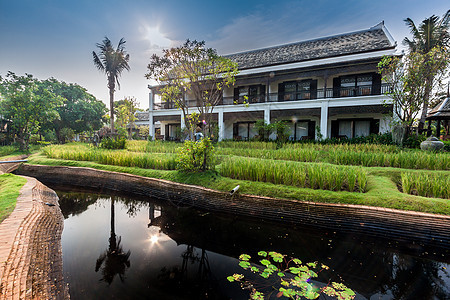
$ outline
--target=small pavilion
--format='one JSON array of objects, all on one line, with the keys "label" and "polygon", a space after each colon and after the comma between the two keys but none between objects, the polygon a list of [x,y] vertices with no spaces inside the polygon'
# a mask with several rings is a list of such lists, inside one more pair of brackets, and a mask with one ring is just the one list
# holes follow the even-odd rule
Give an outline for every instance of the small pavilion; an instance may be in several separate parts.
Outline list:
[{"label": "small pavilion", "polygon": [[431,125],[431,121],[436,121],[437,137],[441,138],[440,133],[439,135],[441,128],[441,122],[445,129],[445,133],[442,137],[443,140],[449,140],[450,138],[449,125],[450,115],[450,96],[448,95],[445,99],[428,113],[426,118]]}]

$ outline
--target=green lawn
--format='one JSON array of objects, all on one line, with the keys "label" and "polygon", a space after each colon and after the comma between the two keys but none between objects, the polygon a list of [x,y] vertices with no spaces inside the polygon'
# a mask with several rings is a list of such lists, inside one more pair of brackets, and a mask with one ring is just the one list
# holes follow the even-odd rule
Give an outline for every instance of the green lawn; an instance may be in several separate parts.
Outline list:
[{"label": "green lawn", "polygon": [[25,178],[11,174],[2,174],[0,177],[0,223],[9,216],[9,215],[14,209],[16,205],[17,199],[19,195],[19,191],[26,182]]},{"label": "green lawn", "polygon": [[30,145],[30,147],[28,151],[19,151],[18,148],[17,148],[13,146],[0,146],[0,160],[2,160],[8,157],[12,157],[21,155],[26,154],[34,153],[38,151],[42,146],[40,145]]}]

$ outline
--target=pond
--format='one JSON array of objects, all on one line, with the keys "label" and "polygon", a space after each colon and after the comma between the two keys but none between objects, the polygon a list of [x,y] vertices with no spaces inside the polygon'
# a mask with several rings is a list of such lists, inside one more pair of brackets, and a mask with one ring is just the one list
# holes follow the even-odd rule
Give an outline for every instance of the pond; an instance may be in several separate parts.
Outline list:
[{"label": "pond", "polygon": [[329,279],[344,283],[357,293],[357,299],[448,299],[450,292],[450,270],[448,249],[429,249],[424,245],[376,239],[367,236],[344,234],[332,230],[328,231],[289,225],[283,225],[231,215],[215,214],[154,199],[133,198],[116,194],[101,194],[53,186],[60,198],[60,205],[65,219],[62,239],[64,275],[72,299],[248,299],[248,292],[241,289],[238,284],[228,282],[226,277],[242,270],[238,265],[238,255],[245,253],[255,256],[259,250],[275,251],[299,258],[305,262],[317,261],[330,267],[330,271],[321,273],[318,280],[326,283]]}]

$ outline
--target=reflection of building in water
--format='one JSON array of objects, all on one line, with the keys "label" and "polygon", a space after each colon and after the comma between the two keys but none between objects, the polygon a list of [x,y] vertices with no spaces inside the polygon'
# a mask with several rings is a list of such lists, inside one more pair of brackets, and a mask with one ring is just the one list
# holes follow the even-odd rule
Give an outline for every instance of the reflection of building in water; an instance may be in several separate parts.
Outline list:
[{"label": "reflection of building in water", "polygon": [[[181,254],[182,261],[180,267],[179,265],[162,268],[159,275],[158,274],[159,283],[170,288],[173,291],[177,291],[183,295],[183,298],[190,298],[194,296],[197,299],[221,299],[220,293],[217,293],[219,283],[211,271],[207,253],[205,249],[198,249],[191,245],[183,245],[180,247],[187,247]],[[188,295],[185,293],[191,293]]]},{"label": "reflection of building in water", "polygon": [[[437,260],[442,255],[436,248],[431,251],[421,244],[413,248],[408,244],[395,243],[390,240],[375,239],[368,236],[337,233],[333,231],[316,230],[311,228],[298,226],[292,228],[264,222],[252,222],[248,220],[217,215],[180,208],[164,207],[164,213],[152,220],[152,225],[160,227],[161,232],[167,235],[179,245],[187,246],[182,255],[182,264],[174,269],[166,269],[174,276],[186,276],[188,268],[194,264],[198,280],[204,281],[211,272],[207,255],[214,253],[236,258],[244,252],[256,258],[258,250],[271,250],[293,255],[305,262],[318,261],[327,265],[339,274],[323,272],[319,281],[325,282],[331,278],[336,281],[342,280],[333,276],[339,275],[346,285],[368,299],[391,293],[395,299],[417,298],[411,295],[421,295],[420,299],[429,299],[431,294],[445,295],[445,291],[441,288],[439,273],[444,264],[418,259],[425,251],[437,253]],[[410,289],[413,285],[421,290]],[[386,247],[391,248],[387,252]],[[191,269],[191,275],[195,272]]]},{"label": "reflection of building in water", "polygon": [[183,259],[182,265],[181,272],[185,276],[187,275],[188,267],[188,262],[194,263],[198,263],[197,279],[203,281],[207,279],[207,277],[211,272],[207,254],[205,249],[201,249],[201,255],[198,255],[195,250],[195,247],[191,245],[187,245],[187,249],[183,252],[181,256]]},{"label": "reflection of building in water", "polygon": [[147,226],[149,227],[154,224],[153,223],[154,220],[162,215],[162,207],[154,204],[155,203],[150,203],[149,206],[149,222]]}]

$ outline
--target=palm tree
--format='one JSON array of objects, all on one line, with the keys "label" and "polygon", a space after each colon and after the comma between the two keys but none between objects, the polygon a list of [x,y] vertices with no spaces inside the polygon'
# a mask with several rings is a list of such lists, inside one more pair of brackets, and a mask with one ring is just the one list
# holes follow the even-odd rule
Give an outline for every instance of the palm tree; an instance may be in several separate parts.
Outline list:
[{"label": "palm tree", "polygon": [[110,99],[110,119],[111,133],[115,132],[114,131],[114,94],[116,82],[120,90],[119,77],[124,69],[130,71],[129,60],[129,54],[126,53],[124,45],[126,43],[124,39],[125,38],[121,38],[118,45],[116,49],[114,49],[110,40],[106,36],[102,43],[97,43],[96,45],[100,50],[98,56],[94,50],[93,55],[94,65],[101,71],[105,73],[107,77]]},{"label": "palm tree", "polygon": [[[440,18],[434,15],[422,21],[418,28],[412,20],[413,19],[408,18],[404,20],[406,24],[410,29],[413,39],[411,40],[406,36],[403,43],[408,46],[411,52],[417,52],[424,55],[428,54],[434,47],[441,47],[445,49],[450,46],[450,34],[449,30],[450,26],[450,9]],[[421,118],[419,125],[419,129],[422,129],[424,124],[428,108],[430,94],[433,81],[432,76],[427,80]]]},{"label": "palm tree", "polygon": [[116,275],[119,275],[120,280],[123,282],[125,278],[125,272],[130,266],[130,259],[131,251],[124,252],[121,244],[121,237],[117,237],[115,233],[115,208],[114,204],[115,202],[115,198],[113,195],[111,198],[111,228],[109,242],[109,246],[107,250],[102,253],[96,261],[95,272],[97,272],[101,269],[102,276],[102,280],[106,281],[110,285],[113,281]]}]

